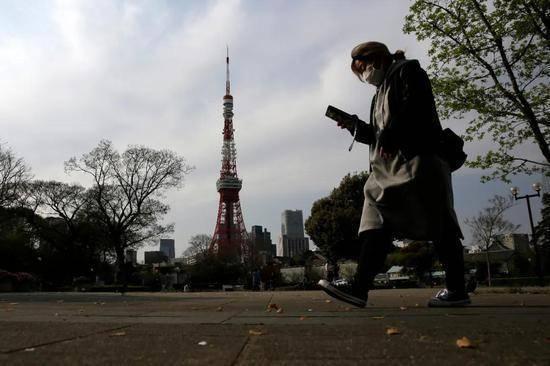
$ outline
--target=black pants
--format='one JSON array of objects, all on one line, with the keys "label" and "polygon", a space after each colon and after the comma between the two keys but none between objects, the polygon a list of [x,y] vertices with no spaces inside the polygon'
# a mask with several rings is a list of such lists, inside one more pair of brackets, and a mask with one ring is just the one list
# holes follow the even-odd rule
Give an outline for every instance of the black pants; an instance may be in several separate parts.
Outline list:
[{"label": "black pants", "polygon": [[[392,236],[391,232],[382,229],[365,231],[360,234],[361,244],[362,245],[354,282],[355,286],[354,292],[361,293],[366,293],[372,286],[375,275],[382,271],[387,254],[392,250]],[[464,278],[464,267],[463,248],[460,240],[455,234],[434,242],[436,252],[440,261],[444,267],[446,274],[446,286],[448,290],[461,293],[465,293]]]}]

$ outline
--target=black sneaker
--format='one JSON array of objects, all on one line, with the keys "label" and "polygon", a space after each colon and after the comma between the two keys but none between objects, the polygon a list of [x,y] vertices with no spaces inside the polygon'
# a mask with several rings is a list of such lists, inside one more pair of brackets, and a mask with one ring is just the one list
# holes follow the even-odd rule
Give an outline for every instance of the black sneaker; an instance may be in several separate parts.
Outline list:
[{"label": "black sneaker", "polygon": [[459,293],[447,290],[448,289],[442,289],[431,299],[429,300],[428,305],[430,307],[458,307],[467,305],[471,303],[469,296],[465,293]]},{"label": "black sneaker", "polygon": [[346,282],[341,280],[330,283],[329,281],[323,279],[318,282],[319,286],[329,295],[339,300],[347,303],[357,307],[364,308],[367,303],[367,294],[362,296],[355,294],[353,290],[352,285]]}]

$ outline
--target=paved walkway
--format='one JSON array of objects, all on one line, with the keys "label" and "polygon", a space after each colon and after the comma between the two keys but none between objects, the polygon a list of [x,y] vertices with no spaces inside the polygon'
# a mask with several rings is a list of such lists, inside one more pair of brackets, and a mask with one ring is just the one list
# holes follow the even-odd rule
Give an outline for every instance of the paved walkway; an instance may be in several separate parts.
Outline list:
[{"label": "paved walkway", "polygon": [[[424,305],[434,291],[425,289],[408,290],[381,290],[371,292],[368,309],[355,309],[329,299],[323,292],[277,292],[177,293],[137,293],[124,296],[113,294],[57,293],[0,294],[0,365],[89,365],[112,364],[163,365],[189,364],[198,365],[351,365],[360,364],[477,365],[481,364],[510,365],[550,365],[550,294],[533,289],[530,293],[490,293],[482,289],[480,293],[472,296],[473,306],[459,309],[429,309]],[[456,340],[466,336],[475,348],[458,348]]]}]

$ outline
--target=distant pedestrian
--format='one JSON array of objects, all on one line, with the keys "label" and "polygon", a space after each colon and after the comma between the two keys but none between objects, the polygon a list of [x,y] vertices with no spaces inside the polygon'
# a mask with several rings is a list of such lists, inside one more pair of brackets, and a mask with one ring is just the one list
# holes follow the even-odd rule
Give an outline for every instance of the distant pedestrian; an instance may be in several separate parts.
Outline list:
[{"label": "distant pedestrian", "polygon": [[325,271],[327,280],[331,282],[335,280],[339,279],[339,267],[337,262],[331,262],[331,261],[327,259],[325,266]]},{"label": "distant pedestrian", "polygon": [[392,246],[393,237],[433,241],[438,255],[446,270],[446,289],[438,292],[429,302],[428,306],[460,306],[470,303],[464,284],[464,271],[462,235],[454,209],[450,165],[438,154],[441,143],[442,129],[437,113],[429,79],[417,60],[406,60],[403,50],[390,53],[386,45],[378,42],[367,42],[357,45],[351,52],[351,69],[360,80],[376,87],[376,93],[372,101],[370,111],[370,123],[363,122],[355,116],[338,124],[342,128],[347,128],[357,141],[370,145],[370,173],[364,188],[364,203],[359,232],[362,245],[356,275],[349,285],[344,281],[333,283],[323,280],[318,282],[329,295],[359,307],[366,306],[368,294],[376,274],[383,269],[385,259]]},{"label": "distant pedestrian", "polygon": [[253,291],[259,291],[261,288],[261,274],[259,269],[255,269],[252,274],[252,287]]}]

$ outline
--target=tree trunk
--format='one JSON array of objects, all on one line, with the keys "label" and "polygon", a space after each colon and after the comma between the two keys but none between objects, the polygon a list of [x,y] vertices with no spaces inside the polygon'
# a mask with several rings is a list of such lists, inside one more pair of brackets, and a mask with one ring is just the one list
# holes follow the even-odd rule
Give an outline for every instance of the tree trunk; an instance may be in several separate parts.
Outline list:
[{"label": "tree trunk", "polygon": [[485,252],[486,256],[487,274],[487,278],[488,286],[490,287],[492,286],[491,281],[491,270],[490,266],[489,253],[488,248]]},{"label": "tree trunk", "polygon": [[125,263],[125,259],[123,246],[121,245],[117,245],[117,249],[115,250],[116,254],[116,262],[119,275],[118,277],[118,281],[117,281],[120,285],[120,291],[123,295],[126,292],[127,288],[127,269]]}]

